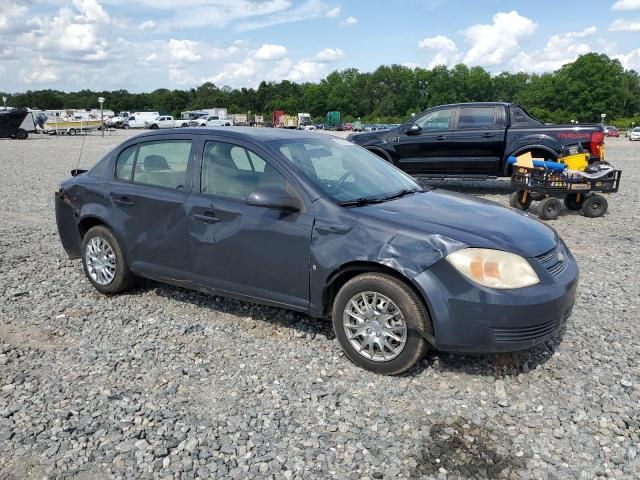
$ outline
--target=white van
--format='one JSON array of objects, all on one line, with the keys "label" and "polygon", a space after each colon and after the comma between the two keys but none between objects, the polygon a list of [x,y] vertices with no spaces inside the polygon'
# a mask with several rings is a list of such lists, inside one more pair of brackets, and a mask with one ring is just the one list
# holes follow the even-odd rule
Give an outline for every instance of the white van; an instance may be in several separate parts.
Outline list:
[{"label": "white van", "polygon": [[160,115],[158,112],[133,112],[128,118],[126,123],[122,128],[145,128],[145,122],[149,122],[153,120]]}]

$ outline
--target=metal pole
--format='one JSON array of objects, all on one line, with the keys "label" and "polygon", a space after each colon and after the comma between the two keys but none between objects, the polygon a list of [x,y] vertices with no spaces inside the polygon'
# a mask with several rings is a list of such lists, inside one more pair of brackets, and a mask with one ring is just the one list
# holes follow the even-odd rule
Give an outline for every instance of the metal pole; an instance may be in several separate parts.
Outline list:
[{"label": "metal pole", "polygon": [[101,124],[102,137],[104,137],[104,125],[103,108],[103,103],[101,103]]}]

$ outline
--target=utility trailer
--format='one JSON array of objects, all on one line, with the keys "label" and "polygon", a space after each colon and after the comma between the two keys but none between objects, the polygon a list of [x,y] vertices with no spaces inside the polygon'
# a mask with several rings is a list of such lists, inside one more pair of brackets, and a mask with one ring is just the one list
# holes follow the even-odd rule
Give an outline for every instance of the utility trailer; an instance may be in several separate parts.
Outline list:
[{"label": "utility trailer", "polygon": [[0,110],[0,138],[10,138],[23,140],[28,138],[28,131],[22,128],[23,123],[30,113],[29,111],[16,109],[14,110]]}]

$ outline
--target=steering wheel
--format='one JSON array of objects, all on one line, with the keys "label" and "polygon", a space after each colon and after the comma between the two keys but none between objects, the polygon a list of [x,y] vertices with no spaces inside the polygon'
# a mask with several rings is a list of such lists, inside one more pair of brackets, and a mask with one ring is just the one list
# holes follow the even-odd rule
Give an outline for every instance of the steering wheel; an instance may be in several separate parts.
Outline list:
[{"label": "steering wheel", "polygon": [[355,180],[354,172],[350,171],[346,171],[331,189],[331,192],[334,193],[338,191],[349,177],[354,177]]}]

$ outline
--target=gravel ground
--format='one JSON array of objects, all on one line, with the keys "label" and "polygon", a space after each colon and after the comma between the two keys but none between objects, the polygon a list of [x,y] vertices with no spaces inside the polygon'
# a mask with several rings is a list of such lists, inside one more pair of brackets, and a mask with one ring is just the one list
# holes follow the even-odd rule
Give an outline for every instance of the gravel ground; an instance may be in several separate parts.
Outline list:
[{"label": "gravel ground", "polygon": [[[575,310],[563,334],[542,347],[516,355],[467,356],[430,352],[419,366],[400,378],[377,376],[351,365],[342,354],[328,324],[298,314],[197,293],[148,281],[128,294],[108,298],[97,293],[83,276],[80,261],[68,260],[58,241],[52,204],[54,190],[78,160],[83,137],[34,137],[26,141],[0,141],[0,479],[45,478],[326,478],[353,479],[436,478],[583,479],[640,477],[639,275],[640,271],[640,144],[612,138],[607,145],[609,158],[624,170],[622,189],[610,198],[610,211],[604,218],[592,219],[568,212],[552,223],[575,253],[581,268],[581,284]],[[450,181],[438,184],[508,204],[508,182],[468,183]],[[103,137],[87,136],[80,166],[88,166],[131,132]]]}]

